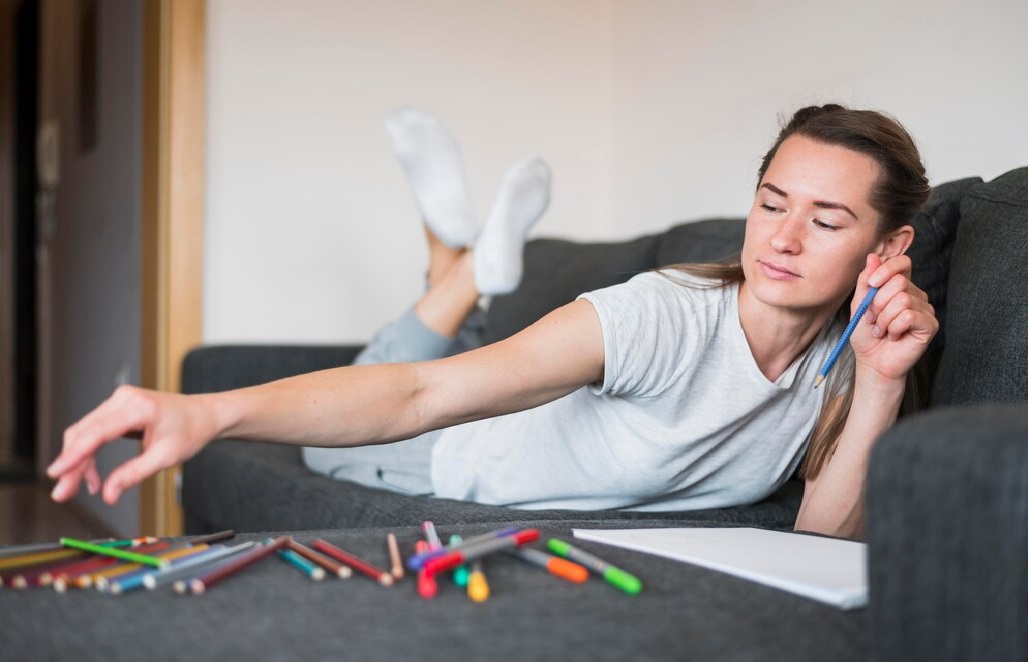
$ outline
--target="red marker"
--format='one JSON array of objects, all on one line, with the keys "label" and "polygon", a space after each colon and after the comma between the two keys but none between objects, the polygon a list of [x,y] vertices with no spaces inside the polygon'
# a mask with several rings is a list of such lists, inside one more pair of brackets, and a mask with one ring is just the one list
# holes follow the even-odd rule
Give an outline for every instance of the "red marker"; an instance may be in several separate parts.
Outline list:
[{"label": "red marker", "polygon": [[460,565],[506,549],[522,546],[539,538],[539,532],[535,529],[526,529],[508,536],[499,537],[463,550],[456,550],[443,555],[427,560],[424,565],[424,572],[430,576],[456,567]]},{"label": "red marker", "polygon": [[[429,574],[423,569],[418,571],[417,576],[417,589],[420,596],[425,599],[430,599],[434,598],[437,592],[438,588],[437,582],[434,576]],[[429,550],[429,543],[423,540],[417,540],[415,547],[416,553],[423,553]]]}]

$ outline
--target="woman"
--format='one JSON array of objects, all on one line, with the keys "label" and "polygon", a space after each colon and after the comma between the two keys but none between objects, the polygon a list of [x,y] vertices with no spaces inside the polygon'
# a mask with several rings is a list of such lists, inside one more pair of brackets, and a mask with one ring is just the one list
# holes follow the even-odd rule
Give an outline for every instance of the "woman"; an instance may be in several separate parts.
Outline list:
[{"label": "woman", "polygon": [[[215,437],[267,440],[318,447],[345,447],[407,440],[393,447],[415,461],[391,465],[387,456],[353,459],[376,468],[373,478],[401,489],[524,507],[680,509],[738,505],[766,497],[795,471],[806,451],[805,488],[796,528],[852,537],[862,530],[864,476],[873,442],[896,418],[908,374],[939,327],[926,295],[910,282],[911,262],[904,254],[914,237],[908,222],[930,192],[914,142],[898,123],[879,114],[831,105],[800,109],[787,124],[764,159],[739,261],[734,265],[683,267],[638,276],[625,284],[586,294],[505,341],[442,359],[338,368],[226,393],[188,396],[124,387],[65,433],[65,448],[47,472],[58,481],[53,498],[70,499],[84,476],[91,492],[101,487],[92,459],[99,445],[134,431],[143,432],[142,453],[112,472],[102,489],[108,503],[148,475],[189,458]],[[456,217],[453,177],[434,178],[427,201],[418,192],[418,180],[429,176],[404,160],[430,230],[430,289],[409,317],[445,340],[458,334],[480,293],[495,293],[516,284],[519,264],[500,236],[523,238],[533,214],[515,213],[516,222],[487,223],[473,251],[456,250],[433,238],[447,233],[456,245],[470,234],[467,221],[436,231],[441,209]],[[881,288],[851,338],[851,370],[837,370],[827,389],[813,389],[814,378],[839,335],[839,319],[851,315],[870,287]],[[490,260],[508,264],[488,275],[478,256],[491,250]],[[307,452],[308,462],[318,467],[317,453]]]}]

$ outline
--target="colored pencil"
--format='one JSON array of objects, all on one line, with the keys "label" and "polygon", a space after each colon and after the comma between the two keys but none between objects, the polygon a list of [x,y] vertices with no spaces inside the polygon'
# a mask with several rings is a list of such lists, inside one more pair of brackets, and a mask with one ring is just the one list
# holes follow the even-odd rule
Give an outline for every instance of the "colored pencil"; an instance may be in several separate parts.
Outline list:
[{"label": "colored pencil", "polygon": [[187,537],[187,543],[194,545],[198,545],[204,543],[210,544],[211,543],[220,542],[235,537],[236,534],[234,530],[231,529],[209,534]]},{"label": "colored pencil", "polygon": [[[98,590],[115,594],[119,594],[143,587],[143,581],[146,576],[161,571],[149,567],[137,566],[134,570],[121,573],[114,577],[94,578],[94,584]],[[210,546],[202,544],[197,546],[181,547],[158,556],[168,559],[171,563],[170,569],[175,567],[181,562],[202,554],[208,550]]]},{"label": "colored pencil", "polygon": [[404,576],[404,569],[397,541],[395,534],[391,533],[387,533],[387,543],[391,564],[391,573],[396,580],[401,580]]},{"label": "colored pencil", "polygon": [[[66,550],[64,546],[59,543],[34,543],[7,547],[0,551],[0,560],[15,556],[20,556],[37,553],[44,552]],[[131,541],[116,540],[112,538],[104,538],[87,541],[95,544],[110,545],[121,543],[130,542]]]},{"label": "colored pencil", "polygon": [[211,568],[233,556],[244,552],[258,543],[252,541],[239,544],[231,547],[216,549],[211,548],[194,557],[183,560],[169,568],[152,573],[143,577],[143,585],[148,589],[152,590],[185,577],[192,577],[202,573],[204,568]]},{"label": "colored pencil", "polygon": [[321,539],[317,539],[311,544],[312,548],[330,557],[375,580],[383,586],[391,586],[394,582],[392,575],[351,554],[340,549]]},{"label": "colored pencil", "polygon": [[70,538],[60,538],[61,544],[72,548],[129,561],[135,562],[160,568],[168,565],[168,561],[163,561],[154,557],[134,552],[128,552],[123,550],[90,543]]},{"label": "colored pencil", "polygon": [[341,579],[349,579],[352,575],[352,571],[350,567],[342,564],[292,539],[288,546],[291,550],[322,567],[328,572],[333,574]]},{"label": "colored pencil", "polygon": [[57,550],[31,553],[24,555],[12,557],[0,560],[0,572],[20,569],[51,562],[79,558],[83,558],[87,555],[80,551],[64,548],[61,550]]},{"label": "colored pencil", "polygon": [[195,595],[201,594],[226,579],[283,548],[288,542],[290,536],[282,536],[269,543],[244,553],[198,577],[192,579],[188,582],[189,590]]},{"label": "colored pencil", "polygon": [[284,548],[277,551],[278,556],[284,561],[297,569],[311,579],[315,581],[323,580],[325,576],[325,570],[321,567],[315,564],[291,549]]},{"label": "colored pencil", "polygon": [[[136,574],[157,571],[152,568],[135,563],[126,563],[115,567],[106,569],[91,575],[92,583],[97,590],[104,591],[115,581],[123,581]],[[209,547],[205,543],[195,546],[179,547],[173,547],[167,551],[155,555],[156,558],[167,559],[173,566],[176,559],[184,558],[203,551]]]},{"label": "colored pencil", "polygon": [[151,544],[159,541],[158,538],[151,536],[145,536],[136,538],[110,541],[90,544],[96,544],[103,547],[114,548],[122,548],[137,547],[141,545]]},{"label": "colored pencil", "polygon": [[[119,558],[105,555],[97,555],[72,565],[52,570],[52,586],[58,592],[63,594],[69,587],[80,588],[87,588],[91,586],[93,573],[116,566],[122,562]],[[170,542],[161,542],[140,547],[144,552],[155,552],[162,551],[170,547]]]},{"label": "colored pencil", "polygon": [[879,290],[877,287],[871,287],[867,293],[853,316],[846,327],[842,335],[818,375],[815,381],[814,388],[819,387],[839,357],[842,351],[848,342],[859,321],[866,312],[872,301]]},{"label": "colored pencil", "polygon": [[49,571],[62,566],[78,562],[91,557],[87,554],[76,552],[73,556],[45,562],[32,564],[0,574],[0,584],[15,587],[22,587],[26,585],[38,585],[34,578],[46,575],[46,585],[50,581]]}]

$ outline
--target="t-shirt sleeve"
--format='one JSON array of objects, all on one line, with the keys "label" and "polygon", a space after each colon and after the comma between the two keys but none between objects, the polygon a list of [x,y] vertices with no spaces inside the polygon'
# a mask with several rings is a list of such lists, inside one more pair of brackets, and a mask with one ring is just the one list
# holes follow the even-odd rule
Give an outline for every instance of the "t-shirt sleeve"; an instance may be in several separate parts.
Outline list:
[{"label": "t-shirt sleeve", "polygon": [[676,377],[680,367],[692,359],[697,347],[702,343],[702,312],[693,307],[695,290],[654,271],[638,275],[625,283],[586,293],[578,297],[588,300],[596,309],[601,324],[604,347],[604,376],[602,384],[593,387],[594,393],[624,396],[649,397],[661,394]]}]

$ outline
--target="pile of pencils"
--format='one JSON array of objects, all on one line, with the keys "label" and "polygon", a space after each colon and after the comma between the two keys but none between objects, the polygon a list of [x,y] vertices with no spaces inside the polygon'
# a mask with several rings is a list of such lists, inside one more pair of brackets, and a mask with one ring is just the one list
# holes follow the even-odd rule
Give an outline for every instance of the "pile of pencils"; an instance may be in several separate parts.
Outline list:
[{"label": "pile of pencils", "polygon": [[[232,530],[218,533],[178,540],[148,537],[126,540],[81,541],[63,537],[58,543],[12,547],[0,550],[0,589],[52,588],[58,592],[91,588],[112,594],[171,586],[176,593],[198,595],[273,554],[316,582],[330,575],[345,580],[355,571],[389,587],[406,576],[395,534],[388,534],[386,542],[392,568],[387,572],[319,538],[308,547],[289,536],[231,545],[223,543],[236,535]],[[482,564],[484,557],[505,552],[538,566],[556,576],[575,583],[586,582],[590,569],[627,593],[636,593],[642,588],[637,579],[590,556],[561,541],[550,539],[550,549],[563,559],[524,546],[540,538],[536,529],[503,529],[464,540],[451,535],[448,547],[442,544],[431,521],[421,525],[426,539],[418,541],[415,554],[407,559],[406,567],[416,574],[417,592],[428,600],[438,594],[438,576],[451,573],[454,584],[466,591],[471,601],[482,602],[490,595]],[[620,585],[611,580],[612,572],[621,573],[633,580]]]}]

